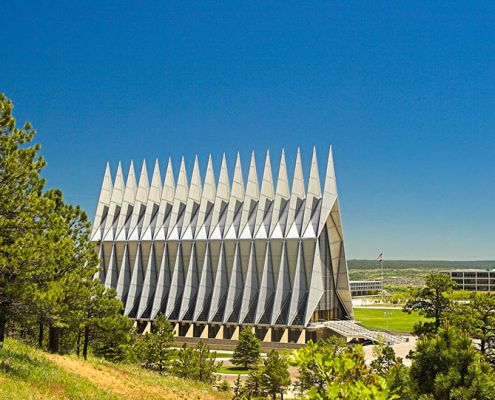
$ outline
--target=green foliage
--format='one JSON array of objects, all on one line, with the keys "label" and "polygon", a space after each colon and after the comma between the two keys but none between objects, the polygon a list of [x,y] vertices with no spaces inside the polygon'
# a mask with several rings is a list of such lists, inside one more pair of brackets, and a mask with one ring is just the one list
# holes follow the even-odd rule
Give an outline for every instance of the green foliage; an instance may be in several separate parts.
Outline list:
[{"label": "green foliage", "polygon": [[390,392],[393,393],[403,400],[412,400],[416,398],[410,387],[409,369],[403,365],[403,362],[401,358],[396,356],[394,349],[390,346],[380,341],[373,349],[373,356],[374,358],[370,365],[371,370],[386,380]]},{"label": "green foliage", "polygon": [[269,396],[275,399],[279,394],[283,399],[283,394],[287,391],[291,383],[291,381],[288,369],[289,365],[289,360],[286,354],[271,350],[263,360],[250,373],[248,387],[249,396],[259,396],[257,395]]},{"label": "green foliage", "polygon": [[288,369],[289,365],[289,358],[285,353],[281,353],[275,350],[271,350],[267,355],[267,357],[263,360],[261,368],[261,374],[260,385],[263,392],[275,398],[278,393],[283,397],[283,395],[288,389],[291,383],[291,381]]},{"label": "green foliage", "polygon": [[424,336],[419,339],[413,355],[413,363],[410,371],[412,384],[416,393],[426,395],[438,400],[463,399],[491,400],[495,398],[495,382],[493,378],[493,370],[483,359],[473,346],[470,337],[454,328],[448,326],[439,330],[435,336],[429,337]]},{"label": "green foliage", "polygon": [[423,317],[435,319],[433,322],[419,322],[414,326],[413,334],[417,335],[426,334],[432,334],[436,333],[444,320],[452,309],[452,301],[449,296],[455,286],[455,282],[446,274],[429,274],[425,280],[425,287],[414,290],[412,299],[407,302],[403,309],[404,312],[418,311]]},{"label": "green foliage", "polygon": [[392,393],[385,379],[369,370],[365,363],[363,350],[361,346],[343,346],[342,342],[333,340],[320,343],[310,343],[294,353],[294,359],[300,373],[298,386],[308,399],[359,399],[363,400],[370,399],[394,399],[399,397]]},{"label": "green foliage", "polygon": [[225,380],[221,380],[216,386],[216,389],[220,392],[224,392],[228,393],[231,392],[231,388],[229,383]]},{"label": "green foliage", "polygon": [[316,354],[320,354],[327,358],[340,357],[345,350],[345,343],[341,338],[335,337],[331,337],[328,339],[319,341],[315,343],[310,342],[302,349],[297,352],[296,363],[299,373],[298,381],[296,385],[300,392],[303,393],[313,387],[317,388],[319,392],[324,392],[326,387],[326,378],[318,372],[318,366],[316,358]]},{"label": "green foliage", "polygon": [[235,349],[232,359],[232,363],[236,365],[242,365],[245,369],[250,368],[256,364],[259,360],[260,356],[260,345],[258,340],[255,335],[250,328],[246,327],[241,330],[239,337],[239,340]]},{"label": "green foliage", "polygon": [[402,359],[396,356],[394,349],[390,346],[380,341],[373,349],[373,354],[374,358],[370,365],[372,371],[381,376],[386,376],[394,366],[402,364]]},{"label": "green foliage", "polygon": [[29,311],[29,306],[33,306],[32,297],[41,282],[45,281],[46,268],[53,258],[52,247],[45,234],[45,230],[53,219],[50,215],[50,205],[41,193],[44,186],[44,181],[39,175],[45,163],[38,153],[41,146],[31,143],[35,133],[28,122],[22,128],[18,128],[12,114],[13,103],[0,92],[0,348],[3,343],[6,323],[10,319],[18,319]]},{"label": "green foliage", "polygon": [[451,317],[453,324],[469,334],[473,338],[479,340],[479,349],[489,362],[495,364],[495,294],[475,292],[470,294],[469,302],[456,305]]},{"label": "green foliage", "polygon": [[386,373],[384,373],[383,377],[386,381],[390,392],[397,396],[400,400],[416,400],[417,396],[411,385],[410,369],[400,362],[396,364],[392,365]]},{"label": "green foliage", "polygon": [[[19,326],[24,338],[33,334],[33,327],[37,326],[38,344],[43,347],[45,326],[49,326],[48,348],[53,353],[61,350],[68,351],[76,348],[78,355],[84,335],[83,355],[87,355],[88,341],[94,341],[94,352],[113,359],[123,359],[123,336],[129,336],[129,320],[119,315],[122,305],[115,297],[115,292],[104,288],[99,282],[92,280],[98,265],[96,245],[90,241],[90,223],[86,215],[79,207],[64,203],[61,190],[49,190],[44,192],[44,181],[39,175],[45,163],[38,153],[41,146],[32,143],[35,132],[28,123],[19,129],[12,114],[13,104],[4,95],[0,93],[0,348],[3,341],[6,325]],[[107,341],[104,347],[102,338]]]},{"label": "green foliage", "polygon": [[162,374],[170,364],[173,353],[171,347],[175,342],[173,330],[173,327],[164,314],[160,314],[154,319],[152,331],[141,336],[138,341],[137,346],[137,356],[141,363],[145,368],[157,370]]},{"label": "green foliage", "polygon": [[195,348],[185,345],[178,351],[175,359],[172,365],[171,372],[175,375],[182,378],[190,379],[211,384],[215,383],[217,378],[215,374],[218,370],[220,368],[221,362],[216,362],[215,354],[210,354],[209,346],[203,343],[199,343]]},{"label": "green foliage", "polygon": [[240,375],[238,375],[234,383],[233,392],[233,396],[232,400],[245,400],[249,399],[250,395],[248,395],[249,391],[248,392],[248,387],[247,385],[243,385],[240,378]]},{"label": "green foliage", "polygon": [[95,319],[91,321],[91,348],[92,352],[95,356],[104,358],[109,361],[116,362],[131,362],[135,360],[134,343],[136,337],[133,323],[130,319],[119,314],[115,314],[101,318]]}]

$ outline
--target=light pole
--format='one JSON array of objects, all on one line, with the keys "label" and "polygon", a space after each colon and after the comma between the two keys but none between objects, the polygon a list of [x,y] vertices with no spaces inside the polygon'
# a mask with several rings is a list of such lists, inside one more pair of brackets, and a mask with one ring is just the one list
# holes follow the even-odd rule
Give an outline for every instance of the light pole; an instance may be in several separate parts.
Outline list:
[{"label": "light pole", "polygon": [[392,315],[392,312],[385,311],[384,314],[385,319],[386,317],[386,329],[388,332],[389,328],[389,319]]}]

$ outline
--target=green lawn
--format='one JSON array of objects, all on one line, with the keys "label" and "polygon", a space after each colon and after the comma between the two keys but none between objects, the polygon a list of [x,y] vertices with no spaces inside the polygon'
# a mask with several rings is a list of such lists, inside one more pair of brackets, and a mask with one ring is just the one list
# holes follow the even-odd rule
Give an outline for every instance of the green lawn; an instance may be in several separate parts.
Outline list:
[{"label": "green lawn", "polygon": [[235,375],[242,374],[240,375],[249,373],[249,369],[244,369],[243,367],[237,366],[221,366],[219,370],[220,373],[229,374],[237,374]]},{"label": "green lawn", "polygon": [[225,353],[213,351],[211,351],[211,354],[215,354],[215,358],[228,358],[228,359],[232,358],[233,354],[231,353]]},{"label": "green lawn", "polygon": [[355,320],[361,324],[364,327],[369,329],[387,331],[401,333],[410,333],[412,330],[415,323],[426,319],[416,313],[408,314],[399,309],[383,309],[361,308],[354,308],[354,314]]}]

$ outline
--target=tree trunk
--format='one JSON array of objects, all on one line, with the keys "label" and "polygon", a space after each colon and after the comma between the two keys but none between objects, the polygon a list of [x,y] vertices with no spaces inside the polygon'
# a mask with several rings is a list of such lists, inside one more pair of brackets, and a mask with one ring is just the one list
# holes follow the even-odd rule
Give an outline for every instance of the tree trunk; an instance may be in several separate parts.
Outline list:
[{"label": "tree trunk", "polygon": [[80,352],[81,338],[81,331],[82,330],[78,329],[77,337],[76,348],[76,352],[78,357],[80,356]]},{"label": "tree trunk", "polygon": [[2,314],[4,313],[0,314],[0,348],[3,348],[4,338],[5,340],[6,322],[6,318],[4,314]]},{"label": "tree trunk", "polygon": [[38,347],[41,348],[43,347],[44,329],[44,325],[42,321],[40,319],[39,323],[39,327],[38,342]]},{"label": "tree trunk", "polygon": [[84,331],[84,336],[83,353],[83,357],[85,361],[87,358],[88,349],[89,341],[89,330],[88,326],[85,326]]},{"label": "tree trunk", "polygon": [[50,353],[58,353],[59,351],[60,327],[56,327],[50,326],[49,331],[49,342],[48,349]]}]

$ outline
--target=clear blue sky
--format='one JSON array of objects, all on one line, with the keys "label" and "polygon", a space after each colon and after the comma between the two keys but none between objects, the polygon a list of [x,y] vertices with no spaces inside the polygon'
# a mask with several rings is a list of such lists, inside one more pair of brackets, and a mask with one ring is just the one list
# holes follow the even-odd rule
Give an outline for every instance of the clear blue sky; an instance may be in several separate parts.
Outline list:
[{"label": "clear blue sky", "polygon": [[2,5],[1,26],[0,90],[14,100],[18,121],[30,120],[36,128],[48,165],[44,173],[49,187],[60,187],[69,201],[79,203],[93,216],[105,163],[109,159],[114,171],[118,161],[161,159],[163,170],[167,156],[173,155],[176,167],[181,154],[185,155],[189,169],[197,152],[203,166],[210,151],[218,173],[221,151],[227,152],[231,169],[237,148],[246,162],[252,147],[258,152],[258,166],[263,166],[262,155],[268,147],[277,163],[281,146],[285,146],[291,168],[297,145],[301,146],[303,162],[307,169],[313,144],[317,146],[320,163],[325,161],[328,144],[333,144],[348,257],[373,259],[381,250],[387,259],[495,259],[495,2],[486,2],[275,2],[93,1],[87,2],[51,1],[10,1]]}]

